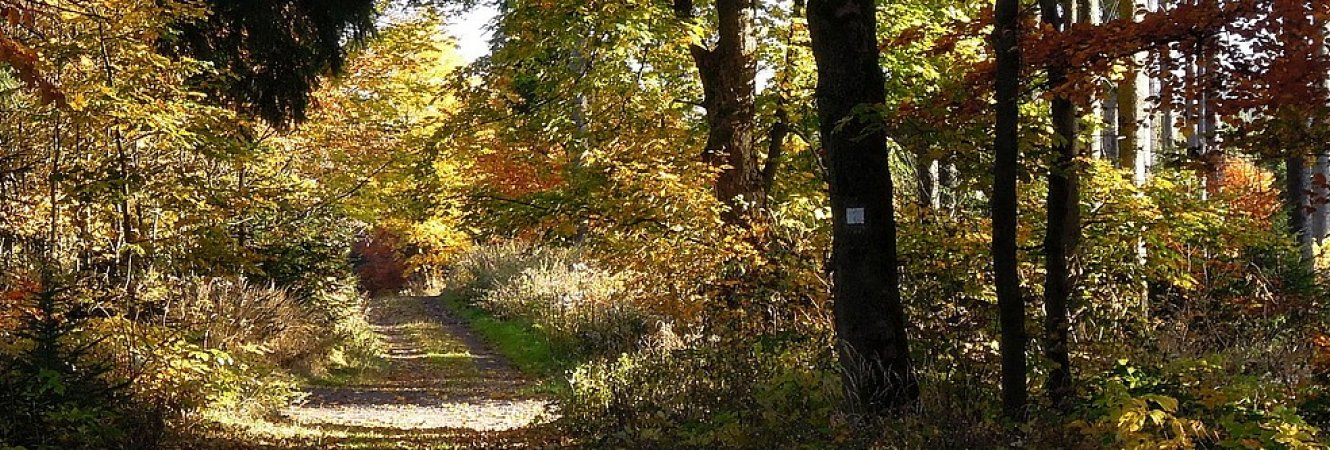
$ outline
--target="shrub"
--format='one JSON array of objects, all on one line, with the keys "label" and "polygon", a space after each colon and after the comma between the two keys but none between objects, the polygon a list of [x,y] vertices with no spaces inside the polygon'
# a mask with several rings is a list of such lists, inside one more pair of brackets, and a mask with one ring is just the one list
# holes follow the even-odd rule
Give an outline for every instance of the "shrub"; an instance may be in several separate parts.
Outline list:
[{"label": "shrub", "polygon": [[573,250],[535,245],[519,240],[512,240],[499,243],[479,246],[460,257],[453,267],[449,282],[451,288],[463,290],[464,297],[474,299],[510,280],[529,268],[569,262],[575,256]]},{"label": "shrub", "polygon": [[572,372],[571,391],[561,404],[565,431],[589,440],[593,447],[640,448],[790,448],[795,447],[836,448],[850,437],[836,419],[841,389],[827,345],[756,337],[729,339],[696,335],[680,338],[665,328],[637,351],[583,365]]},{"label": "shrub", "polygon": [[504,283],[487,292],[477,301],[477,305],[501,317],[522,319],[531,323],[558,346],[570,349],[581,355],[613,355],[630,349],[644,333],[648,324],[647,315],[635,304],[625,288],[625,274],[615,274],[580,263],[565,261],[547,261],[542,265],[528,268]]},{"label": "shrub", "polygon": [[133,404],[125,380],[115,375],[112,362],[97,352],[101,339],[87,332],[90,303],[70,294],[70,284],[54,283],[51,277],[43,275],[41,283],[12,287],[5,293],[20,309],[20,324],[13,334],[17,339],[8,351],[0,354],[0,408],[6,419],[0,422],[0,446],[10,445],[33,448],[144,448],[155,446],[162,430],[162,417],[153,409]]},{"label": "shrub", "polygon": [[472,304],[500,318],[528,323],[557,347],[579,356],[614,355],[633,348],[654,320],[637,302],[637,296],[630,283],[633,273],[614,273],[594,266],[573,249],[547,248],[514,242],[480,247],[462,257],[455,268],[450,286],[460,290]]},{"label": "shrub", "polygon": [[1192,448],[1199,447],[1290,449],[1326,448],[1318,439],[1320,431],[1305,420],[1296,409],[1295,400],[1300,387],[1271,382],[1260,375],[1247,373],[1243,365],[1220,355],[1202,359],[1182,358],[1163,364],[1143,367],[1121,360],[1110,374],[1098,380],[1082,419],[1070,424],[1093,442],[1117,448]]},{"label": "shrub", "polygon": [[172,417],[186,420],[257,417],[287,405],[295,394],[297,375],[319,375],[337,366],[363,366],[371,364],[379,353],[379,345],[364,318],[364,298],[349,278],[333,278],[320,282],[325,288],[309,297],[299,297],[284,288],[257,286],[238,278],[186,277],[157,280],[149,276],[140,302],[159,314],[134,318],[112,317],[99,320],[98,332],[129,343],[128,353],[120,365],[135,374],[135,397],[173,413]]},{"label": "shrub", "polygon": [[164,287],[174,294],[167,294],[167,307],[164,312],[167,325],[186,332],[190,341],[203,348],[212,348],[227,351],[247,350],[268,355],[278,362],[289,362],[310,352],[318,340],[320,324],[284,289],[253,286],[241,279],[216,278],[186,278],[168,281]]}]

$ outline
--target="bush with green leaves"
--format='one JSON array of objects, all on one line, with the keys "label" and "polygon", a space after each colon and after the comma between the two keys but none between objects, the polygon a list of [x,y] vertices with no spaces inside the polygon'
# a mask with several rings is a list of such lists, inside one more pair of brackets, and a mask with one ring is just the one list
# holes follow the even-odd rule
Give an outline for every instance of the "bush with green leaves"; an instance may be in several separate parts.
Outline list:
[{"label": "bush with green leaves", "polygon": [[374,365],[382,350],[364,315],[365,299],[351,279],[328,279],[320,292],[305,298],[279,287],[255,285],[238,278],[170,277],[144,273],[133,296],[90,280],[64,283],[58,288],[38,288],[36,282],[4,289],[4,305],[20,315],[17,323],[9,319],[2,335],[13,339],[0,345],[0,406],[6,413],[0,423],[0,443],[35,448],[153,448],[163,439],[172,439],[169,430],[189,431],[188,422],[261,416],[288,404],[295,394],[300,375],[317,375],[342,366]]},{"label": "bush with green leaves", "polygon": [[1069,424],[1093,442],[1113,448],[1211,448],[1313,449],[1325,448],[1323,432],[1308,422],[1299,412],[1299,396],[1307,387],[1276,382],[1232,359],[1217,355],[1202,359],[1184,358],[1156,365],[1142,366],[1124,360],[1119,362],[1111,373],[1096,380],[1081,419]]}]

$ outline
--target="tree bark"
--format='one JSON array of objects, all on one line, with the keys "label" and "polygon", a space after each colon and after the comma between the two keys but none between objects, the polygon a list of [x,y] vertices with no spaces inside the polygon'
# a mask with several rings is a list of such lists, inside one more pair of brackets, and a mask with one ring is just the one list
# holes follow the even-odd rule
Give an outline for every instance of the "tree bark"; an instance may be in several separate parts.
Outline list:
[{"label": "tree bark", "polygon": [[916,154],[915,170],[917,181],[917,194],[919,198],[918,203],[922,206],[931,210],[940,209],[939,179],[941,170],[940,163],[937,159],[929,156],[927,150],[923,149]]},{"label": "tree bark", "polygon": [[788,114],[784,107],[784,100],[781,96],[775,114],[775,120],[768,134],[768,149],[767,156],[762,168],[762,190],[764,194],[769,194],[773,189],[784,151],[784,142],[790,131]]},{"label": "tree bark", "polygon": [[[1075,393],[1068,350],[1070,324],[1068,310],[1073,284],[1071,260],[1080,237],[1079,180],[1076,164],[1077,150],[1077,110],[1067,96],[1056,96],[1051,103],[1051,115],[1054,131],[1053,152],[1056,158],[1049,170],[1046,204],[1047,210],[1047,226],[1043,245],[1046,258],[1044,345],[1045,356],[1054,364],[1046,383],[1047,392],[1052,403],[1060,407],[1066,407]],[[1041,21],[1061,33],[1066,30],[1066,19],[1059,10],[1058,0],[1041,0]],[[1066,68],[1055,63],[1047,67],[1047,89],[1052,90],[1067,82]]]},{"label": "tree bark", "polygon": [[1330,181],[1330,153],[1322,151],[1317,154],[1313,170],[1313,176],[1317,181],[1311,184],[1310,189],[1316,194],[1311,197],[1315,203],[1311,221],[1311,232],[1314,243],[1320,246],[1324,246],[1327,233],[1330,233],[1330,203],[1326,202],[1330,199],[1330,191],[1325,181]]},{"label": "tree bark", "polygon": [[[1284,161],[1286,170],[1285,205],[1288,215],[1289,232],[1299,245],[1302,263],[1308,268],[1314,268],[1314,247],[1311,229],[1311,214],[1314,210],[1310,202],[1310,175],[1307,165],[1307,156],[1310,152],[1305,143],[1292,140],[1284,143],[1286,154]],[[1322,43],[1318,40],[1311,40],[1321,28],[1313,26],[1309,18],[1312,12],[1306,9],[1306,3],[1292,2],[1276,2],[1271,14],[1280,20],[1282,28],[1280,37],[1284,46],[1283,53],[1272,62],[1272,69],[1292,71],[1299,67],[1313,66],[1320,52],[1318,48]],[[1301,104],[1278,105],[1276,119],[1294,123],[1306,127],[1312,126],[1308,117],[1313,109]],[[1286,89],[1314,89],[1322,87],[1298,82],[1285,86]]]},{"label": "tree bark", "polygon": [[[723,217],[727,223],[742,224],[749,209],[765,208],[766,196],[763,187],[763,175],[755,145],[756,110],[755,105],[756,62],[753,54],[755,47],[752,30],[753,14],[753,0],[717,0],[715,4],[718,28],[717,40],[713,49],[694,44],[689,50],[698,70],[704,93],[703,101],[708,125],[708,138],[702,157],[703,161],[720,171],[715,186],[716,197],[729,207]],[[676,14],[683,19],[692,19],[692,2],[688,0],[676,0],[674,6]]]},{"label": "tree bark", "polygon": [[1299,153],[1285,158],[1286,174],[1286,182],[1285,197],[1289,223],[1289,232],[1298,242],[1303,262],[1309,264],[1313,259],[1313,252],[1312,239],[1309,228],[1308,199],[1308,173],[1306,165],[1306,158]]},{"label": "tree bark", "polygon": [[[1119,144],[1117,149],[1118,153],[1118,164],[1119,168],[1130,171],[1135,179],[1139,173],[1138,164],[1139,151],[1145,143],[1140,137],[1140,112],[1141,108],[1140,83],[1141,75],[1139,69],[1135,66],[1139,61],[1138,56],[1132,56],[1132,66],[1128,67],[1123,79],[1117,85],[1118,128]],[[1119,0],[1118,7],[1119,18],[1133,21],[1137,14],[1135,0]]]},{"label": "tree bark", "polygon": [[1101,143],[1099,157],[1106,160],[1116,162],[1119,154],[1118,105],[1117,86],[1109,83],[1105,88],[1105,96],[1101,110],[1104,127],[1100,134]]},{"label": "tree bark", "polygon": [[910,360],[904,313],[900,297],[892,182],[886,136],[883,127],[853,115],[855,106],[880,104],[885,100],[884,77],[880,67],[874,0],[810,0],[806,11],[818,73],[816,93],[822,142],[827,154],[830,197],[834,220],[831,270],[836,331],[841,343],[841,362],[846,371],[848,395],[868,408],[879,410],[916,403],[919,391]]},{"label": "tree bark", "polygon": [[1024,421],[1027,403],[1025,305],[1021,295],[1017,259],[1017,238],[1018,218],[1017,179],[1019,168],[1018,142],[1020,73],[1021,65],[1019,7],[1019,0],[995,0],[995,18],[992,38],[996,62],[995,83],[996,104],[994,185],[990,208],[993,222],[992,248],[999,315],[1002,400],[1004,414],[1010,419]]}]

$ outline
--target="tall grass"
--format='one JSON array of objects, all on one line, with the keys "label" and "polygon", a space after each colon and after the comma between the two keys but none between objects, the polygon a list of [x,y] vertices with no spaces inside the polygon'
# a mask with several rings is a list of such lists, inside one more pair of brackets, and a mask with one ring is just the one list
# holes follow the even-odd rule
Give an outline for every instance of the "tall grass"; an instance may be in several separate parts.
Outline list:
[{"label": "tall grass", "polygon": [[454,267],[448,285],[471,305],[503,319],[528,323],[560,351],[586,357],[616,354],[633,349],[654,321],[648,312],[634,300],[639,297],[629,288],[631,273],[616,273],[602,269],[576,249],[539,247],[517,241],[478,247],[460,258]]}]

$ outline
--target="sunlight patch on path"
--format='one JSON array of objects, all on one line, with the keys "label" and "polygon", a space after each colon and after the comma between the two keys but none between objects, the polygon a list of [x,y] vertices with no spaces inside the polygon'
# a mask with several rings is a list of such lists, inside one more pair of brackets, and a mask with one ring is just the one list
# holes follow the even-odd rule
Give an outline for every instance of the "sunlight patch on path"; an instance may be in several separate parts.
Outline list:
[{"label": "sunlight patch on path", "polygon": [[535,381],[513,368],[511,364],[470,333],[432,297],[384,297],[373,300],[369,312],[371,324],[385,344],[387,367],[342,386],[311,386],[304,389],[304,397],[281,411],[282,420],[271,424],[267,434],[276,442],[286,442],[280,449],[309,444],[320,447],[373,448],[399,448],[404,444],[467,448],[481,444],[498,444],[499,449],[517,447],[528,438],[521,437],[557,417],[547,396],[531,394]]},{"label": "sunlight patch on path", "polygon": [[540,423],[549,405],[545,400],[479,400],[462,402],[445,402],[434,406],[400,405],[387,404],[309,407],[291,408],[284,412],[288,418],[300,425],[327,425],[393,428],[405,430],[443,428],[463,428],[478,431],[505,431]]}]

